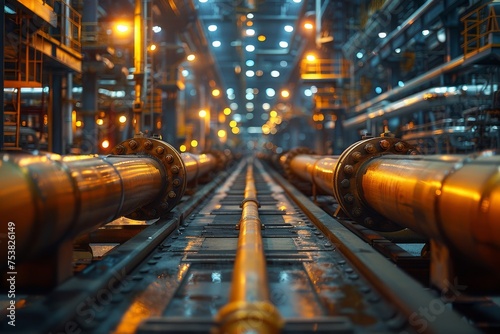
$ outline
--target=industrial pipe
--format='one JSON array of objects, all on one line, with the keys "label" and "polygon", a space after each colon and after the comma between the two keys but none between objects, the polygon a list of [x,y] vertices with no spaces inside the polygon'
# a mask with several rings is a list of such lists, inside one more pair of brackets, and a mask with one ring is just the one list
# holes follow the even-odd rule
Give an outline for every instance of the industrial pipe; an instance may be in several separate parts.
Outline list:
[{"label": "industrial pipe", "polygon": [[[118,144],[110,156],[62,156],[54,154],[33,155],[25,153],[5,153],[1,155],[0,166],[0,208],[1,226],[15,226],[17,259],[33,258],[46,250],[80,234],[91,230],[122,216],[143,220],[157,218],[170,211],[181,199],[185,191],[187,182],[209,170],[216,165],[214,155],[184,156],[188,165],[187,169],[182,157],[173,147],[162,141],[150,138],[137,137]],[[8,247],[2,247],[2,252],[6,251]]]},{"label": "industrial pipe", "polygon": [[228,304],[221,308],[217,316],[218,321],[221,327],[220,333],[236,334],[241,333],[279,333],[283,323],[281,316],[270,300],[269,287],[267,278],[266,261],[264,253],[261,232],[262,225],[259,217],[257,195],[253,173],[253,161],[249,159],[247,169],[245,190],[242,205],[242,213],[239,225],[240,230],[229,299]]},{"label": "industrial pipe", "polygon": [[[500,158],[490,152],[474,155],[444,155],[422,156],[410,145],[396,138],[381,137],[362,140],[350,146],[337,159],[297,155],[289,163],[289,168],[303,179],[314,182],[323,189],[331,182],[332,187],[328,192],[336,198],[344,213],[358,223],[371,229],[382,231],[394,231],[407,228],[451,247],[470,260],[479,263],[495,272],[500,273],[497,260],[500,256]],[[305,171],[309,171],[310,175],[305,177]]]}]

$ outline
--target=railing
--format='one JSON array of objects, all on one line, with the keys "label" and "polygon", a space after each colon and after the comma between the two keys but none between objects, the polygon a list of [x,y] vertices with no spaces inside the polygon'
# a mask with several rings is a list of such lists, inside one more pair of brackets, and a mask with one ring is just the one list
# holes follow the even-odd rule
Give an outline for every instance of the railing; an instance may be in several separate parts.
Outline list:
[{"label": "railing", "polygon": [[476,9],[462,18],[464,30],[462,34],[464,39],[463,50],[464,48],[464,57],[466,58],[490,48],[496,47],[500,47],[500,25],[499,16],[496,12],[500,7],[500,3],[495,3],[491,2]]},{"label": "railing", "polygon": [[56,40],[66,47],[74,51],[79,54],[81,53],[82,33],[81,29],[82,29],[81,15],[64,0],[58,0],[54,2],[54,9],[57,14],[57,27],[55,28],[48,25],[43,26],[40,32],[41,36],[48,40]]}]

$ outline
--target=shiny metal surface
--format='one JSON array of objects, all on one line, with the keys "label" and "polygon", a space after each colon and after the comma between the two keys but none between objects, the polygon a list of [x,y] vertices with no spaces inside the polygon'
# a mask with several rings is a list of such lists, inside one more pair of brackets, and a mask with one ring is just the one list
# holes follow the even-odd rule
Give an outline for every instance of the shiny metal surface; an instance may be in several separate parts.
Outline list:
[{"label": "shiny metal surface", "polygon": [[385,156],[367,162],[359,174],[364,198],[371,207],[393,221],[448,245],[459,251],[467,260],[477,262],[500,274],[500,269],[497,264],[500,256],[500,177],[500,157],[489,152],[482,155],[468,156],[415,156],[402,158],[397,156]]},{"label": "shiny metal surface", "polygon": [[211,154],[199,154],[185,153],[181,153],[181,157],[184,163],[186,170],[186,176],[188,182],[194,180],[199,176],[206,174],[210,171],[213,171],[216,167],[218,163],[218,158]]},{"label": "shiny metal surface", "polygon": [[253,163],[251,159],[247,167],[246,180],[241,217],[239,224],[239,234],[236,255],[228,304],[219,310],[218,317],[222,333],[278,333],[283,325],[283,321],[278,311],[270,301],[269,285],[267,275],[266,263],[261,232],[262,225],[259,217],[257,195],[253,173]]},{"label": "shiny metal surface", "polygon": [[16,242],[19,258],[31,257],[43,250],[66,238],[82,233],[121,216],[129,214],[135,209],[149,203],[161,192],[161,188],[165,183],[161,164],[154,160],[146,157],[128,156],[123,158],[90,156],[67,157],[51,154],[36,156],[25,154],[3,154],[1,158],[0,173],[0,211],[4,220],[16,222]]},{"label": "shiny metal surface", "polygon": [[457,250],[470,261],[475,261],[495,272],[500,273],[500,269],[496,264],[500,254],[500,167],[500,158],[491,152],[473,156],[459,155],[420,156],[406,143],[394,138],[369,138],[356,143],[347,148],[338,159],[301,154],[295,155],[288,163],[293,173],[335,196],[344,213],[360,224],[374,230],[387,231],[401,230],[405,227]]},{"label": "shiny metal surface", "polygon": [[335,156],[327,157],[312,155],[297,155],[290,163],[290,167],[297,176],[313,184],[327,193],[331,193],[333,186],[333,170],[339,158]]}]

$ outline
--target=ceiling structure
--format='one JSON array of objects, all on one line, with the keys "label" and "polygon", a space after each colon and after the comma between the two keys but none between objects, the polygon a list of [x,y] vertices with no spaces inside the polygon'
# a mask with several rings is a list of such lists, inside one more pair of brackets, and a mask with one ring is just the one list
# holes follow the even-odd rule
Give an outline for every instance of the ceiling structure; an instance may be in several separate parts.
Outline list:
[{"label": "ceiling structure", "polygon": [[307,11],[307,1],[296,0],[246,1],[218,1],[196,0],[196,6],[199,20],[203,26],[208,45],[223,86],[223,91],[231,108],[239,116],[235,116],[248,126],[260,127],[267,119],[268,114],[280,97],[281,91],[287,89],[293,90],[289,83],[297,81],[297,65],[306,44],[302,29],[302,19]]}]

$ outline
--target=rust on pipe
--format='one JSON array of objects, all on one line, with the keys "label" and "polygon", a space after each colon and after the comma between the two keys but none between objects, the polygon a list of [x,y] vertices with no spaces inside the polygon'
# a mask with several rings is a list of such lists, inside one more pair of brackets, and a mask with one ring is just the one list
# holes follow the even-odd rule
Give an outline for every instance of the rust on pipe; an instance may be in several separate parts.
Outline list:
[{"label": "rust on pipe", "polygon": [[279,333],[283,323],[281,316],[270,300],[266,267],[266,261],[263,246],[261,232],[262,225],[259,217],[257,195],[253,174],[253,161],[249,159],[247,168],[244,198],[242,205],[242,215],[239,224],[240,230],[230,293],[229,302],[218,312],[217,319],[221,327],[221,333]]}]

